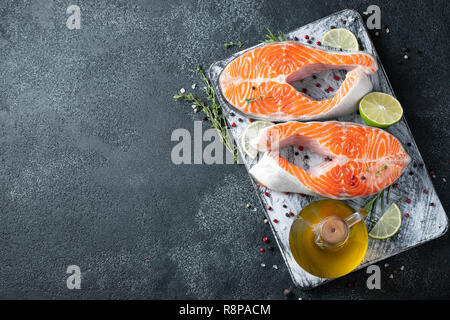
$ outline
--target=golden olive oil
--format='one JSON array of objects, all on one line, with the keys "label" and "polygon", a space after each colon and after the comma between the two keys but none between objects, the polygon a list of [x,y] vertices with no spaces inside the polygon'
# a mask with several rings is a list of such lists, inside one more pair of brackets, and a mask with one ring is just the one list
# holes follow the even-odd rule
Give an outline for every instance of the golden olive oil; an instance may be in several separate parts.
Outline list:
[{"label": "golden olive oil", "polygon": [[296,218],[291,227],[289,238],[290,248],[294,258],[301,267],[311,274],[323,278],[334,278],[342,276],[354,270],[361,262],[366,252],[368,243],[368,235],[366,227],[363,221],[358,222],[349,228],[345,241],[338,247],[325,247],[317,244],[317,231],[321,223],[325,218],[332,217],[344,220],[351,216],[355,211],[345,203],[337,200],[328,199],[313,202],[304,208]]}]

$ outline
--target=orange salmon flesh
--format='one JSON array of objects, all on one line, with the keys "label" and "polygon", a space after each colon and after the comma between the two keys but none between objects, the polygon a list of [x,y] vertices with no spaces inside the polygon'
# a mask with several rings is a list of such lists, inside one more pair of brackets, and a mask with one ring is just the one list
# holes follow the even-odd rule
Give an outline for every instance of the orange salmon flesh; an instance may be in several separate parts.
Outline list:
[{"label": "orange salmon flesh", "polygon": [[[267,151],[259,162],[250,169],[252,176],[260,183],[270,189],[282,192],[292,192],[337,199],[346,199],[367,196],[378,192],[390,185],[399,178],[411,160],[399,140],[387,132],[383,130],[353,123],[332,121],[328,122],[289,122],[276,125],[263,129],[257,139],[256,147],[260,151]],[[279,150],[289,145],[302,146],[322,156],[325,160],[318,165],[305,170],[289,162],[281,156]]]},{"label": "orange salmon flesh", "polygon": [[[243,113],[254,118],[276,121],[303,120],[328,119],[356,111],[358,101],[366,94],[372,90],[372,84],[367,75],[372,74],[378,70],[377,64],[374,57],[364,52],[335,52],[323,50],[289,41],[268,44],[249,50],[230,62],[221,73],[219,81],[222,94],[229,104]],[[295,89],[291,84],[314,73],[331,69],[344,69],[348,71],[344,81],[331,99],[318,101]]]}]

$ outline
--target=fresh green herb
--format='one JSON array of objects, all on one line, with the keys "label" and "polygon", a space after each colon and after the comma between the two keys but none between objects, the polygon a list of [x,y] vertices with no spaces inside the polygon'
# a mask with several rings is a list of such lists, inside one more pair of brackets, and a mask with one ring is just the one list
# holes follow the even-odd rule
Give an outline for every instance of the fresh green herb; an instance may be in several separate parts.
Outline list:
[{"label": "fresh green herb", "polygon": [[288,41],[287,36],[283,33],[279,31],[278,34],[278,36],[275,36],[272,31],[268,28],[266,27],[267,32],[265,40],[261,40],[260,42],[270,43],[275,42],[277,42]]},{"label": "fresh green herb", "polygon": [[387,197],[387,201],[386,199],[387,203],[389,203],[389,199],[392,186],[391,184],[388,188]]},{"label": "fresh green herb", "polygon": [[364,207],[364,208],[369,214],[369,220],[373,218],[377,208],[378,202],[381,198],[381,210],[384,214],[385,208],[385,203],[389,205],[389,202],[390,194],[392,186],[387,187],[387,191],[386,199],[384,199],[384,193],[386,190],[383,190],[378,193],[369,201],[367,203]]},{"label": "fresh green herb", "polygon": [[263,96],[261,95],[255,98],[251,98],[245,99],[247,103],[248,104],[249,104],[254,101],[263,100],[265,98],[273,98],[273,96]]},{"label": "fresh green herb", "polygon": [[217,130],[224,145],[233,155],[236,162],[238,162],[238,155],[237,146],[230,137],[227,124],[226,119],[219,104],[216,99],[216,93],[210,82],[200,65],[196,67],[202,78],[202,79],[206,86],[204,91],[210,104],[207,104],[200,99],[193,96],[192,93],[186,94],[180,92],[172,97],[177,100],[180,100],[188,102],[196,106],[197,109],[203,111],[211,122],[211,127]]},{"label": "fresh green herb", "polygon": [[235,46],[238,46],[240,49],[243,45],[244,44],[240,41],[239,41],[236,43],[232,41],[226,43],[223,45],[227,48]]}]

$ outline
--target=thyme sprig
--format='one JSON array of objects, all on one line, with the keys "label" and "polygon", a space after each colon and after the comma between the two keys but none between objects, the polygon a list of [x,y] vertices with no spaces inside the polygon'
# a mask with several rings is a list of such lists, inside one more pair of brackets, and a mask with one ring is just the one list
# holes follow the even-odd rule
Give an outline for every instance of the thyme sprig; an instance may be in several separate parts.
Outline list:
[{"label": "thyme sprig", "polygon": [[201,66],[197,65],[197,70],[200,74],[205,85],[204,94],[205,92],[209,105],[199,98],[194,97],[192,93],[187,94],[179,92],[173,96],[174,99],[188,102],[196,106],[196,108],[204,113],[211,123],[211,127],[217,130],[219,134],[222,144],[233,154],[235,162],[238,162],[238,153],[237,146],[231,138],[225,116],[222,111],[221,107],[216,98],[216,93],[209,80],[206,76]]},{"label": "thyme sprig", "polygon": [[270,29],[266,27],[267,32],[265,40],[261,40],[260,42],[268,43],[277,42],[288,41],[288,40],[287,36],[283,33],[279,31],[278,34],[278,36],[275,36],[274,34]]},{"label": "thyme sprig", "polygon": [[240,41],[239,41],[236,43],[232,41],[229,42],[225,43],[224,42],[224,47],[229,48],[229,47],[238,46],[240,49],[243,45],[244,44]]},{"label": "thyme sprig", "polygon": [[251,102],[261,100],[261,101],[265,98],[273,98],[273,96],[267,96],[269,95],[265,96],[262,95],[258,96],[255,98],[249,98],[244,100],[248,103],[246,104],[250,104]]},{"label": "thyme sprig", "polygon": [[387,190],[386,201],[385,201],[384,197],[384,193],[386,190],[383,190],[376,194],[372,199],[368,201],[364,207],[364,208],[369,215],[368,214],[369,221],[373,218],[376,213],[378,202],[381,198],[380,204],[381,202],[381,210],[384,214],[385,208],[385,203],[387,204],[389,203],[389,199],[390,193],[392,186],[389,186]]}]

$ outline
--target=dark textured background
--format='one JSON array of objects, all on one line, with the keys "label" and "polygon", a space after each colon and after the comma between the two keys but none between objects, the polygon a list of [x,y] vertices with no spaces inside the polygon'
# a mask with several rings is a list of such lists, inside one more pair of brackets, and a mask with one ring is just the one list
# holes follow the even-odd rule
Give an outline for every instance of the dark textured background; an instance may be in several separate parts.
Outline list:
[{"label": "dark textured background", "polygon": [[[437,172],[434,182],[445,209],[449,211],[448,183],[442,178],[450,178],[449,160],[450,118],[448,110],[449,6],[447,1],[223,1],[57,1],[0,1],[0,198],[0,298],[134,298],[283,299],[282,290],[290,287],[297,296],[306,299],[448,298],[450,290],[450,239],[448,235],[382,262],[382,290],[369,291],[365,286],[366,272],[361,270],[310,291],[295,290],[279,251],[259,253],[262,236],[272,236],[259,211],[245,209],[246,202],[258,206],[256,197],[243,165],[173,165],[170,160],[171,132],[177,128],[193,129],[193,120],[201,120],[201,116],[192,112],[191,107],[173,100],[172,95],[181,88],[201,83],[194,67],[200,63],[206,66],[235,52],[236,48],[224,49],[223,42],[242,40],[247,47],[256,44],[265,34],[264,26],[275,30],[288,31],[344,8],[355,8],[361,13],[372,3],[382,8],[382,22],[388,25],[390,33],[383,31],[375,43],[427,166]],[[82,290],[67,290],[65,269],[71,264],[79,265],[82,271]],[[77,3],[81,8],[82,30],[70,30],[65,26],[67,6]],[[396,64],[405,46],[412,49],[411,59],[400,65]],[[391,280],[388,275],[402,266],[406,267]],[[357,288],[347,288],[348,281],[358,281]],[[425,51],[421,57],[415,54],[416,48]]]}]

